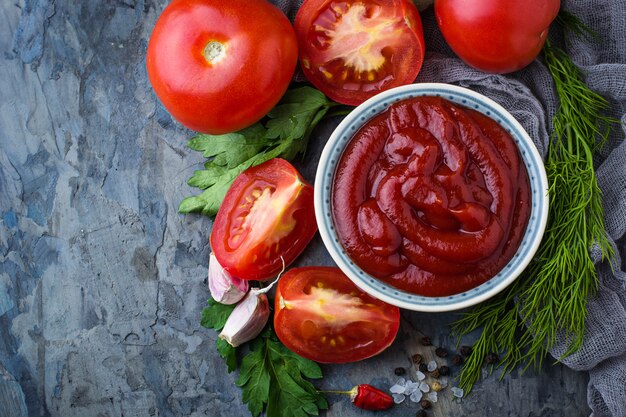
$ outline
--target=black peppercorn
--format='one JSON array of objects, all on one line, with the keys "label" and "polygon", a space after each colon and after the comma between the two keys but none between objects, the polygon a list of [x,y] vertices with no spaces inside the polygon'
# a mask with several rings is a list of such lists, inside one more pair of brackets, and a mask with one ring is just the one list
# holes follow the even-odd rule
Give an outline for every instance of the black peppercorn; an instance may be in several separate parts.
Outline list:
[{"label": "black peppercorn", "polygon": [[440,377],[440,370],[438,369],[436,369],[430,373],[431,376],[436,379]]},{"label": "black peppercorn", "polygon": [[497,354],[493,352],[491,352],[486,356],[485,361],[488,364],[495,364],[499,362],[499,358]]},{"label": "black peppercorn", "polygon": [[418,368],[420,372],[424,373],[428,372],[428,368],[426,363],[420,363]]},{"label": "black peppercorn", "polygon": [[422,356],[419,354],[414,354],[412,357],[412,361],[416,364],[420,364],[422,361]]},{"label": "black peppercorn", "polygon": [[422,345],[426,346],[430,346],[432,345],[432,341],[430,337],[426,336],[425,336],[421,338],[421,341]]},{"label": "black peppercorn", "polygon": [[401,367],[396,367],[394,371],[395,375],[401,376],[399,375],[404,375],[406,371],[405,372],[405,368]]},{"label": "black peppercorn", "polygon": [[427,415],[428,415],[426,411],[422,409],[419,409],[415,415],[415,417],[427,417]]},{"label": "black peppercorn", "polygon": [[463,363],[463,359],[462,356],[458,355],[454,355],[453,357],[452,355],[451,361],[453,365],[458,366],[462,364]]},{"label": "black peppercorn", "polygon": [[450,370],[449,367],[444,365],[439,368],[439,372],[440,376],[447,376],[450,374]]},{"label": "black peppercorn", "polygon": [[469,346],[463,345],[465,346],[461,346],[460,351],[459,349],[460,354],[466,357],[470,355],[472,351],[472,348]]},{"label": "black peppercorn", "polygon": [[432,405],[430,401],[425,399],[424,399],[420,401],[420,406],[425,410],[430,409]]},{"label": "black peppercorn", "polygon": [[435,349],[435,354],[439,357],[443,358],[447,356],[448,354],[447,350],[446,349],[442,347],[439,347]]}]

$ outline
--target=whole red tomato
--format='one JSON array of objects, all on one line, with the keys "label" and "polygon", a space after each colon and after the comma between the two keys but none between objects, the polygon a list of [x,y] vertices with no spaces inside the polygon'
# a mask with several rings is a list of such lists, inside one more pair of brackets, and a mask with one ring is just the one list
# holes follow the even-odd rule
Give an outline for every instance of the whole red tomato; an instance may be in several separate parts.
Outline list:
[{"label": "whole red tomato", "polygon": [[314,214],[313,187],[305,181],[291,164],[283,159],[276,158],[248,169],[237,177],[226,194],[215,219],[210,240],[212,249],[219,264],[231,275],[241,279],[254,280],[263,280],[274,276],[280,272],[284,265],[290,264],[302,251],[313,237],[317,230],[317,225]]},{"label": "whole red tomato", "polygon": [[521,69],[533,61],[544,45],[550,24],[557,16],[561,0],[435,0],[435,12],[438,24],[445,39],[454,52],[467,64],[480,70],[493,73],[508,73]]},{"label": "whole red tomato", "polygon": [[280,99],[286,90],[293,74],[297,60],[297,43],[294,31],[289,21],[280,10],[265,0],[173,0],[165,9],[157,21],[149,41],[147,53],[147,68],[150,81],[158,97],[170,113],[181,123],[190,129],[203,133],[220,134],[235,131],[250,125],[262,118]]},{"label": "whole red tomato", "polygon": [[421,18],[412,0],[305,0],[298,12],[294,22],[300,50],[300,64],[307,79],[330,98],[343,104],[357,105],[376,94],[387,89],[413,82],[421,68],[425,50]]},{"label": "whole red tomato", "polygon": [[399,329],[400,313],[398,307],[392,306],[370,296],[358,288],[340,269],[333,267],[305,267],[291,269],[280,278],[276,291],[275,304],[274,327],[277,335],[284,345],[301,356],[322,363],[342,363],[358,361],[375,355],[386,349],[394,340]]}]

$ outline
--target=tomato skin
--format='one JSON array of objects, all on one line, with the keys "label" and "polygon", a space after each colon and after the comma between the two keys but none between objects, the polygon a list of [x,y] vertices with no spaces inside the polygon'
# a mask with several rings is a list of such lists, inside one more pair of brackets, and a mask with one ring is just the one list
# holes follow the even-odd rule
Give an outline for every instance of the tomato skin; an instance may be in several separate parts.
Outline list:
[{"label": "tomato skin", "polygon": [[317,230],[313,202],[313,187],[303,179],[295,168],[288,161],[278,158],[274,158],[264,163],[246,170],[237,177],[228,191],[221,205],[214,222],[210,240],[212,249],[219,264],[232,276],[247,280],[263,280],[274,277],[283,269],[283,264],[288,265],[296,259],[313,237]]},{"label": "tomato skin", "polygon": [[422,66],[425,48],[421,19],[417,9],[411,0],[305,0],[298,12],[294,23],[300,51],[300,64],[306,78],[332,100],[349,105],[357,105],[376,94],[388,89],[413,82]]},{"label": "tomato skin", "polygon": [[435,0],[435,13],[439,27],[446,41],[456,54],[467,64],[482,71],[493,73],[509,73],[520,69],[531,63],[540,52],[545,42],[550,24],[557,16],[561,0]]},{"label": "tomato skin", "polygon": [[[149,41],[146,62],[149,79],[158,97],[172,116],[189,129],[203,133],[222,134],[238,130],[250,125],[262,118],[280,99],[290,83],[297,61],[297,42],[294,31],[288,19],[280,10],[265,0],[237,0],[219,1],[197,0],[173,0],[164,10],[157,21]],[[206,51],[213,64],[205,58],[205,48],[210,43],[219,48]]]},{"label": "tomato skin", "polygon": [[393,342],[399,329],[400,315],[399,308],[385,303],[368,295],[357,287],[338,267],[303,267],[291,269],[281,277],[278,283],[275,300],[274,328],[279,339],[291,350],[303,357],[322,363],[344,363],[362,360],[382,352]]}]

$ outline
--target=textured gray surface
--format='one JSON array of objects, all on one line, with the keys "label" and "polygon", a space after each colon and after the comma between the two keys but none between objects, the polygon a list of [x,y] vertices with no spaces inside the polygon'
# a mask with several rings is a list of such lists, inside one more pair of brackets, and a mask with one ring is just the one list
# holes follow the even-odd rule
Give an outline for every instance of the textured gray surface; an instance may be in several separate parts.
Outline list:
[{"label": "textured gray surface", "polygon": [[[184,182],[202,159],[184,147],[189,133],[173,121],[155,99],[146,77],[144,57],[149,33],[166,1],[0,1],[0,153],[0,417],[37,416],[248,416],[231,375],[214,350],[215,334],[199,326],[199,314],[208,296],[205,281],[211,220],[196,215],[182,216],[175,211],[180,200],[193,191]],[[540,375],[515,373],[500,382],[493,375],[477,386],[472,396],[460,402],[438,403],[431,415],[580,416],[589,414],[585,403],[587,376],[555,365]],[[446,325],[454,316],[404,312],[404,328],[394,345],[380,356],[358,364],[322,367],[326,376],[319,387],[345,389],[359,383],[393,384],[395,366],[409,366],[409,356],[418,351],[416,330],[433,336],[436,344],[452,345]],[[316,158],[336,121],[330,120],[318,129],[307,163],[298,167],[312,181]],[[332,263],[317,237],[298,263],[311,265]],[[327,416],[370,415],[353,408],[345,398],[329,397],[331,408]],[[403,404],[384,415],[405,416],[415,414],[416,405]]]}]

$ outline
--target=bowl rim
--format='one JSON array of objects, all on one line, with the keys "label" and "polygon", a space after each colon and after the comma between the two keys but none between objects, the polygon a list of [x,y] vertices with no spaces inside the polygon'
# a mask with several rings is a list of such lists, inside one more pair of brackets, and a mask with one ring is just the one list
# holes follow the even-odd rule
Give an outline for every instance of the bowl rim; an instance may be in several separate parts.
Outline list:
[{"label": "bowl rim", "polygon": [[[548,211],[548,185],[546,173],[542,158],[529,135],[519,122],[502,106],[491,99],[468,88],[442,83],[420,83],[405,85],[387,90],[372,97],[358,106],[345,117],[333,131],[323,149],[317,167],[314,185],[314,210],[321,238],[332,259],[357,287],[374,297],[393,305],[406,309],[425,312],[441,312],[457,310],[477,304],[498,294],[516,280],[532,259],[540,245],[547,221]],[[476,110],[492,118],[507,130],[514,139],[524,163],[529,173],[532,199],[531,214],[519,247],[514,256],[496,275],[480,285],[467,291],[450,296],[434,297],[423,296],[398,289],[366,273],[344,253],[338,250],[334,229],[329,196],[331,192],[324,184],[326,179],[330,185],[334,178],[337,163],[346,145],[362,125],[397,101],[419,96],[439,96],[457,103],[460,97],[480,104],[474,106]],[[414,301],[395,298],[368,284],[366,279],[396,295],[403,295]],[[464,100],[460,105],[471,108],[471,103],[467,104]],[[339,152],[330,165],[333,152]],[[491,109],[485,113],[482,107]],[[535,201],[535,196],[539,196],[539,201]],[[520,260],[520,252],[524,252]],[[379,106],[378,110],[371,108]],[[495,119],[496,114],[500,120]]]}]

